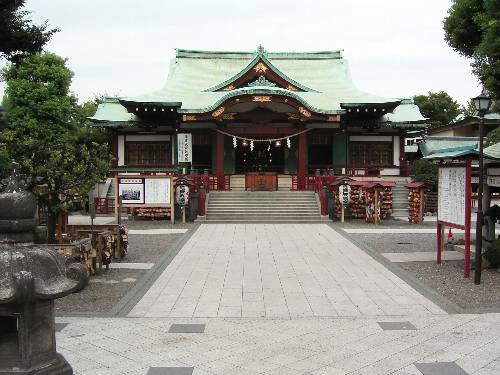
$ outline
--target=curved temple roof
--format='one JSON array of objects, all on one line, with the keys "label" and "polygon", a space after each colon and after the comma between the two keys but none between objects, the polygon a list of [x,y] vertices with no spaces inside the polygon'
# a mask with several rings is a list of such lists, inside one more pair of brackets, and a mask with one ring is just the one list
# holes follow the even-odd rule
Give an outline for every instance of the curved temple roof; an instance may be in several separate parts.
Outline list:
[{"label": "curved temple roof", "polygon": [[[172,106],[181,107],[176,110],[180,113],[206,113],[214,110],[229,98],[241,95],[279,95],[294,98],[311,111],[322,114],[346,114],[346,108],[367,105],[394,107],[401,103],[401,98],[385,98],[363,92],[354,87],[347,61],[343,58],[341,51],[297,53],[293,52],[266,52],[261,46],[255,52],[219,52],[197,51],[177,49],[176,56],[171,62],[166,84],[161,90],[136,97],[119,98],[120,103]],[[232,87],[231,83],[241,78],[262,62],[279,79],[291,85],[287,88],[279,87],[260,78],[248,86]],[[413,103],[403,103],[394,113],[385,115],[382,122],[407,124],[426,122]],[[97,121],[135,121],[134,116],[119,108],[118,99],[101,105],[92,120]],[[265,78],[269,79],[264,69]]]}]

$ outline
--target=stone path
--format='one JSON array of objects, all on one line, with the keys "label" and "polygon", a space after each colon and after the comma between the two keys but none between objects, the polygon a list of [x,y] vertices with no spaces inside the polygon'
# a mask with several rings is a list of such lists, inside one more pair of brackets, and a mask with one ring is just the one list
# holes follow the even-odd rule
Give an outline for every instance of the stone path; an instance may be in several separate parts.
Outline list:
[{"label": "stone path", "polygon": [[471,314],[449,315],[401,279],[326,224],[202,224],[126,318],[89,318],[77,317],[57,318],[56,331],[58,349],[72,365],[75,375],[285,375],[496,375],[500,373],[500,314]]},{"label": "stone path", "polygon": [[[431,228],[376,228],[346,228],[342,229],[347,233],[354,234],[436,234],[436,228],[435,227]],[[463,234],[464,230],[454,228],[452,231],[454,234],[457,233]],[[500,234],[500,229],[496,229],[495,232],[496,234]],[[471,234],[475,234],[475,230],[473,227],[471,230]]]},{"label": "stone path", "polygon": [[[148,374],[239,375],[386,375],[423,375],[418,369],[436,369],[425,374],[440,375],[453,374],[496,375],[500,374],[500,314],[485,314],[484,315],[416,316],[405,318],[316,318],[294,319],[219,319],[125,318],[108,319],[60,318],[58,323],[69,323],[57,333],[58,349],[72,365],[76,375],[145,375],[152,369]],[[205,324],[204,333],[170,333],[173,323],[190,323]],[[444,362],[447,368],[461,369],[465,372],[442,372]]]},{"label": "stone path", "polygon": [[443,310],[416,291],[406,283],[326,224],[203,224],[195,233],[131,312],[130,317],[219,317],[252,318],[256,317],[275,318],[332,317],[411,315],[444,314]]}]

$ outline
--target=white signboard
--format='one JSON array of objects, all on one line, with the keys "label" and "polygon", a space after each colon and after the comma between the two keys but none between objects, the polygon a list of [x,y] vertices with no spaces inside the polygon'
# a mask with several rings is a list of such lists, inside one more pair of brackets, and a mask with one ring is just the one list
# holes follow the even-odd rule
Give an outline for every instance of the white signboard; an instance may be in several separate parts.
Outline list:
[{"label": "white signboard", "polygon": [[490,186],[496,187],[500,187],[500,176],[488,176],[487,180],[487,184]]},{"label": "white signboard", "polygon": [[466,204],[465,200],[466,184],[466,167],[455,167],[453,168],[439,168],[438,195],[438,220],[453,224],[465,226],[465,210]]},{"label": "white signboard", "polygon": [[179,162],[181,163],[186,162],[191,163],[192,161],[192,134],[188,133],[177,134],[178,163]]},{"label": "white signboard", "polygon": [[145,178],[144,187],[145,185],[145,204],[167,204],[171,203],[170,178]]}]

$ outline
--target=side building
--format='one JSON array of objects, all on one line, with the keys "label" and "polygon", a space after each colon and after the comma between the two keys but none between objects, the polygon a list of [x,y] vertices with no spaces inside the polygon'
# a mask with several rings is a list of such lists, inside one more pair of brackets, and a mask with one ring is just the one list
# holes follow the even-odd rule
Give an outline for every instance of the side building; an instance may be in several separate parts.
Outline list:
[{"label": "side building", "polygon": [[[177,49],[175,58],[171,62],[166,84],[160,91],[136,97],[106,98],[91,119],[95,125],[108,128],[112,131],[114,159],[112,169],[113,174],[133,174],[178,173],[182,170],[208,174],[213,178],[215,189],[245,189],[245,175],[260,172],[278,175],[279,189],[308,189],[308,176],[319,173],[351,176],[358,179],[395,179],[409,176],[405,152],[405,139],[407,132],[426,128],[427,122],[411,99],[385,98],[359,91],[353,84],[347,62],[340,51],[303,53],[287,52],[267,52],[260,46],[255,52],[209,52]],[[185,151],[179,153],[179,146]]]}]

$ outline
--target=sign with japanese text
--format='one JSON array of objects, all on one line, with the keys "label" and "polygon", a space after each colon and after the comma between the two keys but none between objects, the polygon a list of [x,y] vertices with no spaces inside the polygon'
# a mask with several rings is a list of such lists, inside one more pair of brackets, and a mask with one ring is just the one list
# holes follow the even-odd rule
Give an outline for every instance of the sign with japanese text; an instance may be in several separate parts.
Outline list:
[{"label": "sign with japanese text", "polygon": [[177,135],[178,162],[183,163],[192,163],[192,134],[188,133],[181,133]]},{"label": "sign with japanese text", "polygon": [[439,169],[438,192],[438,220],[453,224],[464,226],[465,224],[465,208],[466,204],[465,200],[466,184],[466,167],[441,167]]}]

